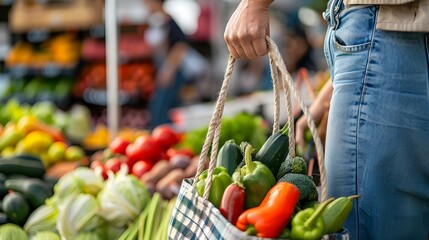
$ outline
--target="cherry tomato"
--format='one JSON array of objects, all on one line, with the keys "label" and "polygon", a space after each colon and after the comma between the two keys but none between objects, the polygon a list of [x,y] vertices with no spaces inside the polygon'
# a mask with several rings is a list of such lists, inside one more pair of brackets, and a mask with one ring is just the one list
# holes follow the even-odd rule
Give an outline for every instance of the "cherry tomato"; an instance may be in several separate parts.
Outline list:
[{"label": "cherry tomato", "polygon": [[109,149],[114,153],[118,154],[122,154],[125,155],[127,146],[130,144],[130,141],[127,140],[122,137],[118,136],[113,139],[113,140],[109,145]]},{"label": "cherry tomato", "polygon": [[129,158],[128,153],[134,153],[132,161],[134,161],[134,162],[139,160],[146,159],[150,160],[151,162],[155,162],[159,160],[162,151],[161,149],[155,140],[149,136],[141,136],[137,138],[133,144],[134,147],[130,149],[129,151],[127,147],[127,155]]},{"label": "cherry tomato", "polygon": [[187,148],[176,149],[174,148],[169,148],[166,152],[168,160],[169,159],[170,159],[174,156],[180,154],[186,155],[190,158],[194,157],[195,155],[192,150],[191,150]]},{"label": "cherry tomato", "polygon": [[91,162],[90,167],[94,172],[99,173],[101,174],[104,179],[107,179],[108,176],[104,165],[102,161],[98,160],[94,160],[96,161]]},{"label": "cherry tomato", "polygon": [[151,135],[152,137],[164,151],[178,143],[178,135],[174,130],[173,128],[168,125],[164,124],[163,124],[154,128]]},{"label": "cherry tomato", "polygon": [[120,169],[123,162],[121,159],[117,158],[110,158],[112,159],[108,159],[104,165],[106,171],[112,171],[114,173],[118,172]]},{"label": "cherry tomato", "polygon": [[104,166],[102,162],[103,161],[97,160],[93,161],[92,161],[90,165],[90,169],[94,170],[98,167],[103,167],[104,169]]},{"label": "cherry tomato", "polygon": [[141,160],[143,161],[138,161],[134,164],[132,168],[132,172],[131,173],[138,178],[139,178],[152,169],[153,165],[152,163],[148,161],[145,161]]}]

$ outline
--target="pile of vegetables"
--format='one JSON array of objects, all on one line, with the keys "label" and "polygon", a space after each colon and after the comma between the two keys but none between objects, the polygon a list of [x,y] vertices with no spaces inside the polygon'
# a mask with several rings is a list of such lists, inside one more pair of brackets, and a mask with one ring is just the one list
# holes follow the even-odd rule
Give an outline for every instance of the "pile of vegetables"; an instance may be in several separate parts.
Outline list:
[{"label": "pile of vegetables", "polygon": [[58,179],[45,175],[45,168],[40,158],[26,154],[19,154],[11,156],[0,158],[0,198],[1,202],[0,219],[0,224],[11,223],[21,226],[26,222],[29,215],[39,207],[44,204],[45,200],[52,196],[53,192],[53,187],[56,183]]},{"label": "pile of vegetables", "polygon": [[169,200],[164,200],[159,193],[155,193],[151,199],[147,207],[139,216],[136,220],[117,240],[144,240],[163,239],[167,239],[169,221],[176,201],[175,197]]},{"label": "pile of vegetables", "polygon": [[[299,156],[289,157],[289,145],[288,130],[287,126],[273,134],[267,139],[259,150],[255,148],[248,142],[242,142],[238,146],[233,139],[226,141],[219,151],[217,158],[217,164],[213,174],[208,200],[214,205],[229,222],[248,234],[266,238],[273,238],[297,240],[319,240],[326,234],[340,232],[352,208],[352,200],[358,196],[341,197],[336,199],[331,198],[319,203],[317,187],[308,173],[306,160]],[[202,197],[204,192],[208,170],[205,170],[199,177],[196,187],[197,193]]]},{"label": "pile of vegetables", "polygon": [[190,157],[194,157],[194,153],[188,149],[182,148],[177,148],[177,144],[181,141],[180,133],[174,130],[170,125],[165,124],[157,126],[152,132],[143,132],[134,139],[129,139],[122,136],[117,136],[112,140],[107,148],[92,155],[90,167],[96,171],[100,171],[106,179],[107,177],[107,172],[111,171],[115,173],[119,170],[122,164],[126,164],[132,174],[139,178],[144,174],[152,169],[155,164],[162,160],[168,160],[178,155],[185,155]]},{"label": "pile of vegetables", "polygon": [[[221,146],[227,141],[233,139],[235,142],[240,143],[246,141],[253,145],[256,148],[260,148],[267,138],[268,128],[262,117],[244,112],[242,112],[230,117],[224,117],[222,118],[219,142],[219,146]],[[183,139],[179,145],[190,149],[194,152],[197,153],[201,152],[208,130],[208,126],[189,131],[184,134]]]},{"label": "pile of vegetables", "polygon": [[95,173],[91,169],[84,167],[77,168],[63,176],[54,187],[53,195],[40,203],[40,205],[30,214],[28,218],[22,226],[22,228],[30,240],[41,235],[49,235],[68,240],[75,239],[118,239],[146,208],[151,200],[150,194],[146,187],[134,176],[127,173],[126,166],[116,173],[110,172],[107,181],[104,181],[103,177]]}]

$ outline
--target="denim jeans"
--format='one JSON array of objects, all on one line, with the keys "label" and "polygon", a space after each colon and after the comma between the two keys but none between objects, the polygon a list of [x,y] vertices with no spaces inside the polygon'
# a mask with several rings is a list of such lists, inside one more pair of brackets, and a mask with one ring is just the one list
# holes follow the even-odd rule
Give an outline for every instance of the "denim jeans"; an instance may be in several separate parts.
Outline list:
[{"label": "denim jeans", "polygon": [[346,9],[341,0],[330,0],[324,16],[329,25],[325,41],[325,54],[330,70],[334,88],[329,115],[326,145],[326,167],[328,196],[336,197],[360,194],[360,198],[354,201],[353,208],[344,227],[348,229],[352,239],[371,240],[385,239],[392,240],[416,239],[427,240],[429,231],[429,64],[428,53],[429,37],[427,33],[419,33],[384,31],[376,28],[378,6],[354,6]]}]

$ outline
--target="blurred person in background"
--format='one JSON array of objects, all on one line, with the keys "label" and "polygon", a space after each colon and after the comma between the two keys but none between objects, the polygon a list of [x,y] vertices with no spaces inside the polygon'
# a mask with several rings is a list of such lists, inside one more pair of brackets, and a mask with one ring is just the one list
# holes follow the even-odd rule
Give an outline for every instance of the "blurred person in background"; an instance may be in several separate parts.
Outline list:
[{"label": "blurred person in background", "polygon": [[[360,194],[344,226],[350,232],[350,239],[379,240],[428,239],[429,231],[429,166],[428,162],[429,120],[429,0],[329,0],[324,16],[328,24],[325,42],[325,54],[332,78],[332,94],[329,113],[325,156],[328,197],[339,197]],[[231,55],[236,58],[253,59],[267,54],[268,50],[265,36],[269,34],[269,7],[273,0],[242,0],[228,22],[224,37]]]},{"label": "blurred person in background", "polygon": [[154,93],[149,102],[149,111],[151,115],[150,128],[153,128],[162,123],[170,123],[169,110],[182,104],[187,101],[197,101],[198,97],[196,92],[188,92],[185,96],[181,94],[184,86],[192,84],[199,80],[208,76],[208,63],[206,59],[194,49],[190,45],[187,37],[182,30],[170,15],[163,8],[164,0],[144,0],[148,13],[147,22],[149,26],[145,33],[145,40],[151,45],[156,68],[155,85]]}]

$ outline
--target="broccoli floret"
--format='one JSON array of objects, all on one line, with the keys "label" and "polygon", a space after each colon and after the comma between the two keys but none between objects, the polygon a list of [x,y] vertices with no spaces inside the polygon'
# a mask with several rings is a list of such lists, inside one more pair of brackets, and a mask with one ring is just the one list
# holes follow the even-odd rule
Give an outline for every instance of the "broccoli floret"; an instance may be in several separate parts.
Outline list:
[{"label": "broccoli floret", "polygon": [[299,189],[300,193],[299,201],[300,200],[316,200],[318,199],[318,195],[317,188],[315,184],[309,176],[303,174],[291,173],[286,173],[280,180],[279,178],[279,182],[288,182],[293,184]]},{"label": "broccoli floret", "polygon": [[278,179],[282,178],[285,174],[289,173],[306,174],[307,174],[307,162],[303,158],[299,156],[294,156],[296,157],[290,158],[288,157],[281,165],[278,173],[277,176]]},{"label": "broccoli floret", "polygon": [[312,208],[316,208],[321,204],[316,200],[304,200],[300,202],[300,205],[301,209]]}]

